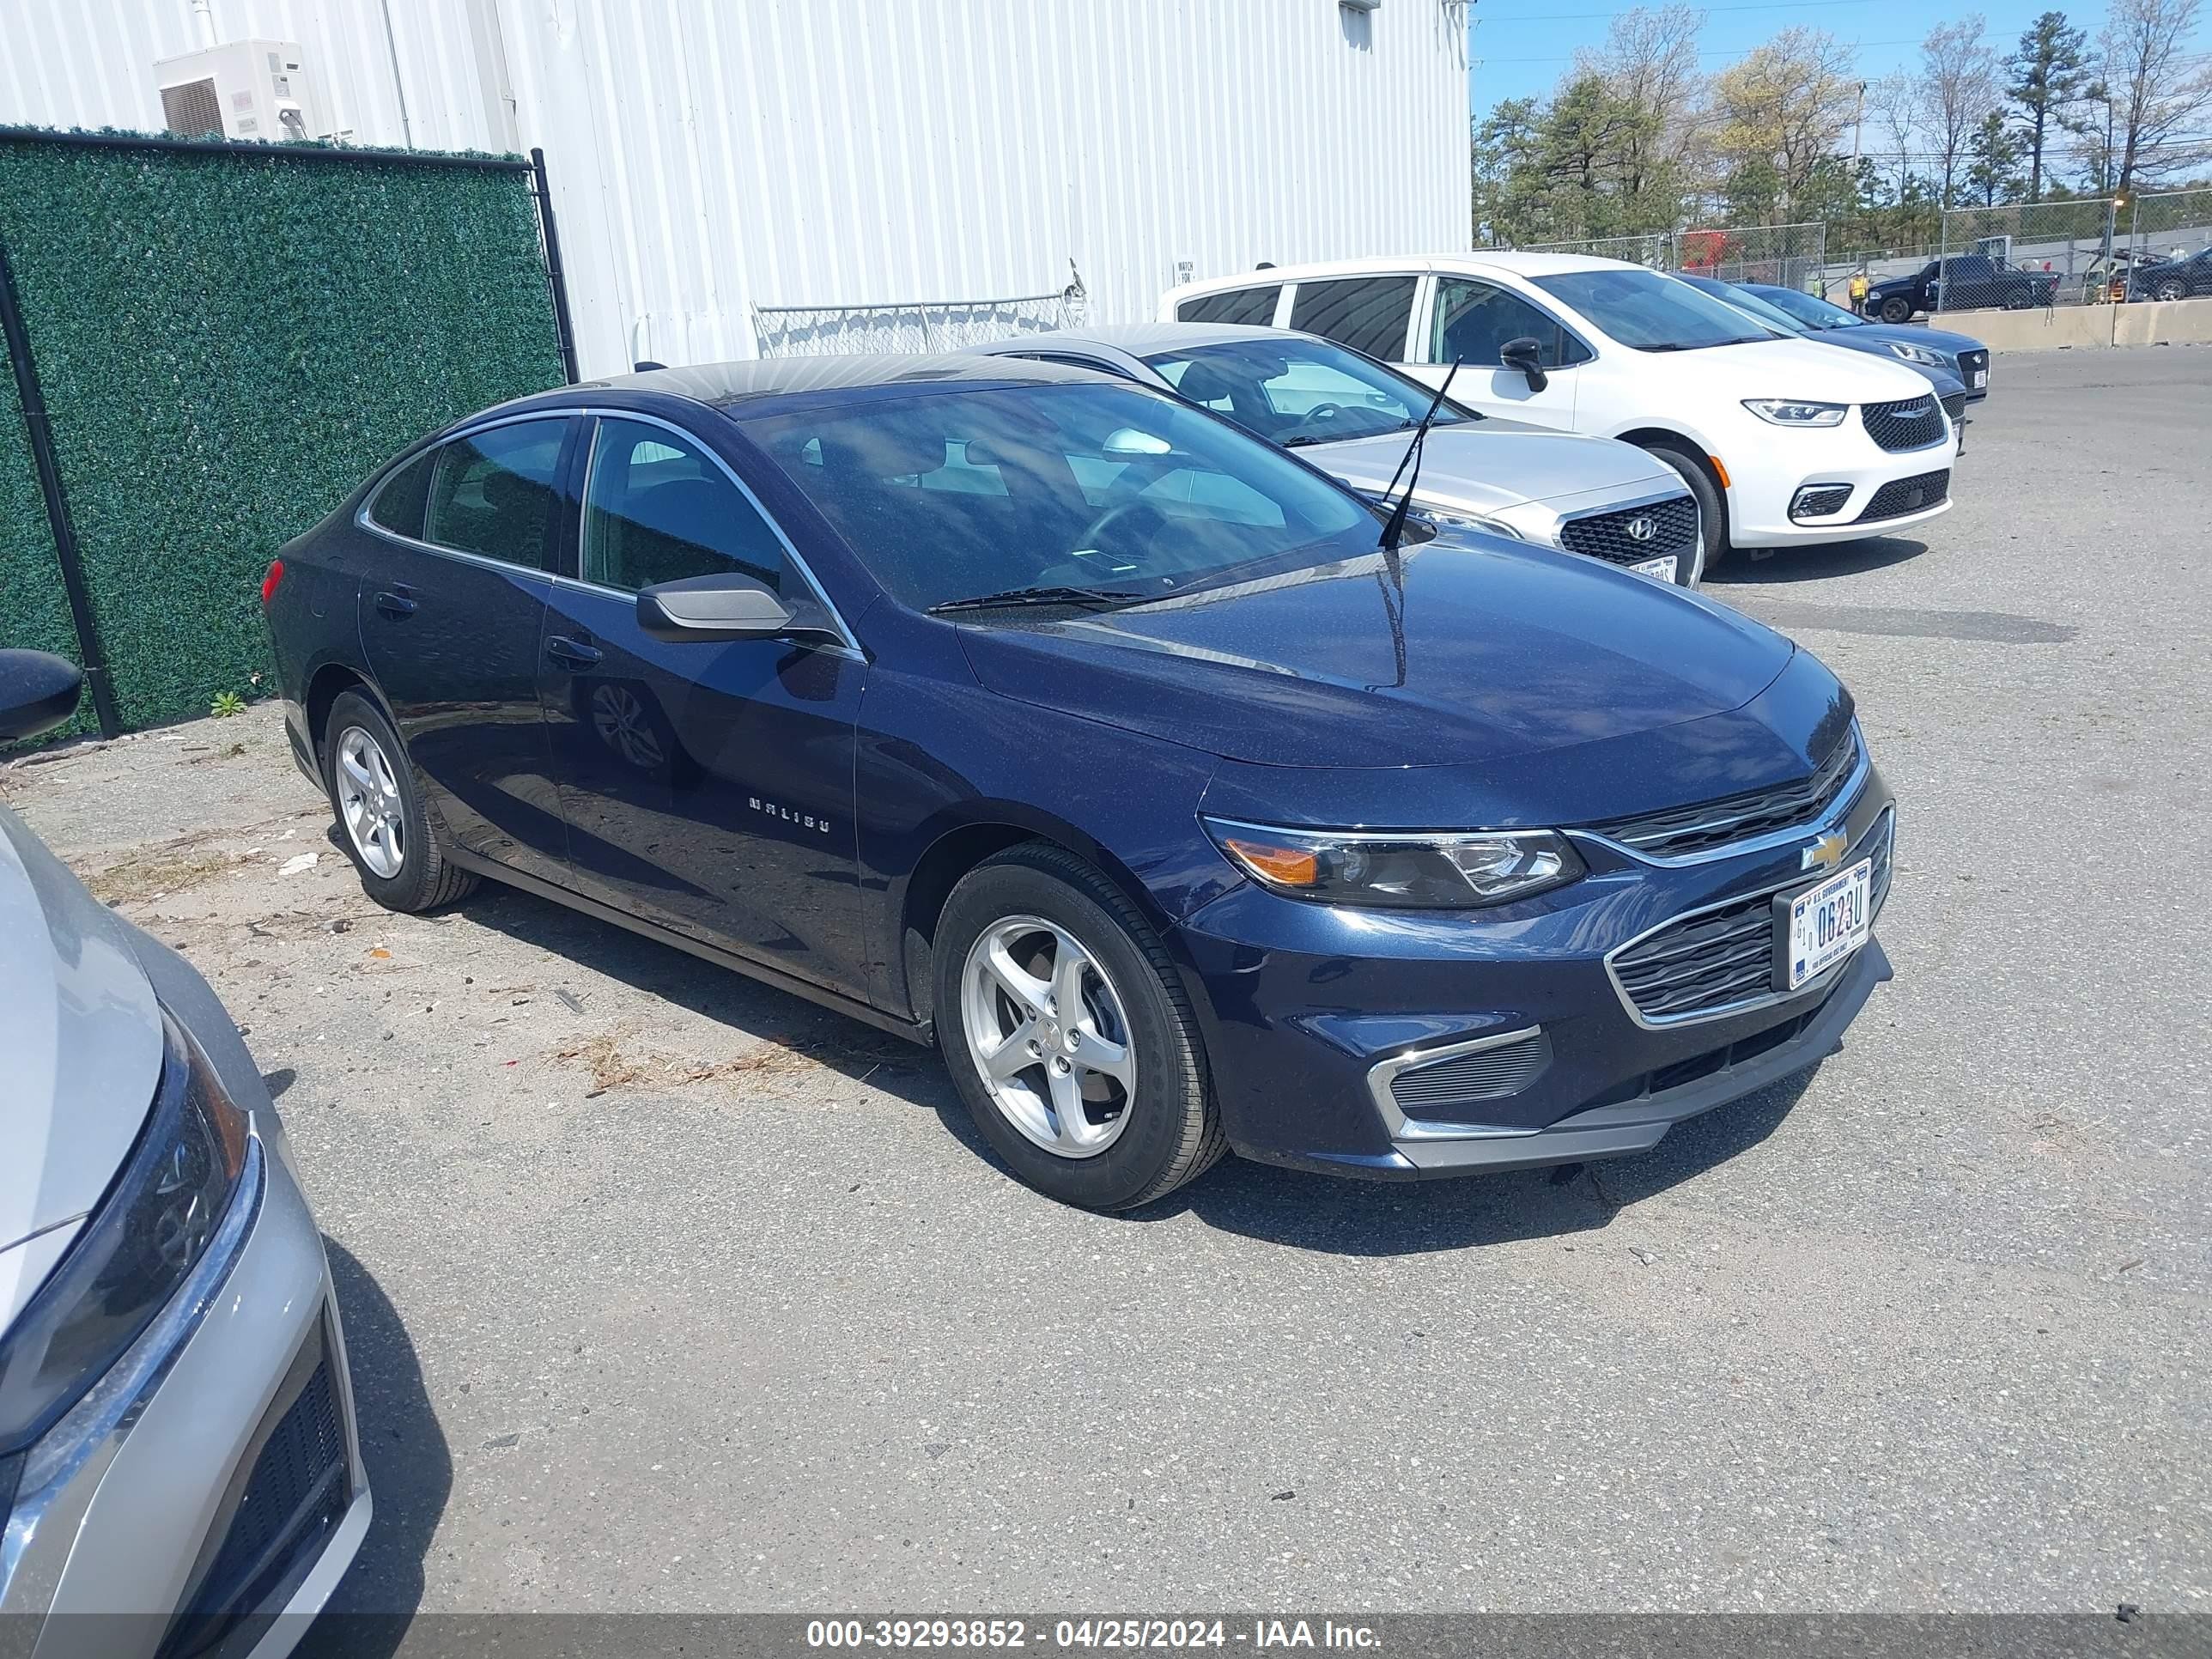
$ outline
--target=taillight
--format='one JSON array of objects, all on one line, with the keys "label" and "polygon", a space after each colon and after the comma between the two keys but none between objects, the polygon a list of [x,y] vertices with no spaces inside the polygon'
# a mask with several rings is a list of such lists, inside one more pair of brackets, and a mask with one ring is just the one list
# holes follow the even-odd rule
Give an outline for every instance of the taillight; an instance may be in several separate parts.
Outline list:
[{"label": "taillight", "polygon": [[264,576],[260,588],[261,600],[264,607],[269,605],[284,574],[284,565],[281,558],[272,561]]}]

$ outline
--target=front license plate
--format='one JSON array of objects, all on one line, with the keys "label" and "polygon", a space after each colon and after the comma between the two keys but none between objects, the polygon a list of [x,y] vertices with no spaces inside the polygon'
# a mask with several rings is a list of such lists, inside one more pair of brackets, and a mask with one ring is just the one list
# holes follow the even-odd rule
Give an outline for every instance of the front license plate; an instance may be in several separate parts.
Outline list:
[{"label": "front license plate", "polygon": [[1987,386],[1989,380],[1989,371],[1985,369],[1973,371],[1972,382],[1973,389],[1982,389]]},{"label": "front license plate", "polygon": [[1635,563],[1628,568],[1634,571],[1670,584],[1676,580],[1677,556],[1666,556]]},{"label": "front license plate", "polygon": [[1870,935],[1870,858],[1788,899],[1786,909],[1778,919],[1784,990],[1794,990],[1851,955],[1866,944]]}]

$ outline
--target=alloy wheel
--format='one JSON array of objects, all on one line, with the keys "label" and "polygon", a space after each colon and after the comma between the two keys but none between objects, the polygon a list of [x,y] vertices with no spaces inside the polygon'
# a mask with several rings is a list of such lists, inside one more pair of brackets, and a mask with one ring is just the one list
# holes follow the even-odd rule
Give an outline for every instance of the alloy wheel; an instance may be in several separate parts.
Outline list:
[{"label": "alloy wheel", "polygon": [[1034,1145],[1070,1159],[1094,1157],[1116,1142],[1129,1121],[1136,1076],[1134,1046],[1121,996],[1097,956],[1064,927],[1034,915],[1003,918],[981,932],[969,952],[962,974],[962,1028],[970,1058],[989,1097],[1006,1121]]},{"label": "alloy wheel", "polygon": [[374,734],[362,726],[349,726],[342,733],[337,749],[337,783],[341,819],[356,853],[373,874],[387,880],[398,875],[405,859],[404,804],[392,766]]}]

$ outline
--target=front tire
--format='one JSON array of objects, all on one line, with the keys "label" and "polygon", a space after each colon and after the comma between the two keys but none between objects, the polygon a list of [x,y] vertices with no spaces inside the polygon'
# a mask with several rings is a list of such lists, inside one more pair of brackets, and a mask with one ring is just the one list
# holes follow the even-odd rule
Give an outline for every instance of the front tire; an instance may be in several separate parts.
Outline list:
[{"label": "front tire", "polygon": [[1909,322],[1914,310],[1909,301],[1900,296],[1893,296],[1883,301],[1881,308],[1881,319],[1885,323],[1895,325]]},{"label": "front tire", "polygon": [[380,707],[363,693],[349,690],[336,698],[327,719],[323,753],[325,781],[341,842],[358,872],[364,890],[382,907],[405,913],[422,913],[456,902],[475,889],[478,877],[446,860],[423,806],[420,789],[399,738]]},{"label": "front tire", "polygon": [[1693,588],[1711,569],[1722,562],[1729,549],[1727,507],[1725,498],[1701,459],[1688,448],[1671,444],[1654,443],[1646,446],[1648,452],[1675,471],[1697,501],[1700,517],[1700,550],[1696,568],[1684,578],[1678,567],[1678,584]]},{"label": "front tire", "polygon": [[1026,842],[983,862],[961,879],[947,899],[934,936],[933,1015],[939,1046],[963,1101],[991,1146],[1024,1182],[1060,1201],[1096,1210],[1124,1210],[1155,1200],[1203,1172],[1226,1151],[1197,1023],[1172,961],[1135,904],[1095,868],[1058,847]]},{"label": "front tire", "polygon": [[2170,280],[2160,283],[2154,292],[2154,297],[2160,301],[2175,301],[2184,298],[2184,291],[2181,283]]}]

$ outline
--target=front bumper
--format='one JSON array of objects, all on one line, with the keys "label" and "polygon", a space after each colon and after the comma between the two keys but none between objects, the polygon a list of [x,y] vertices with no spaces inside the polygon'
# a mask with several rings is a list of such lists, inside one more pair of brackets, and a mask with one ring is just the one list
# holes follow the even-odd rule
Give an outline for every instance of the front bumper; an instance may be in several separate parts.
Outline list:
[{"label": "front bumper", "polygon": [[291,1649],[352,1559],[369,1522],[373,1502],[359,1448],[341,1323],[320,1235],[293,1170],[264,1086],[212,992],[174,953],[141,935],[140,956],[166,1005],[196,1033],[233,1097],[253,1113],[247,1163],[217,1233],[190,1277],[137,1341],[82,1401],[24,1454],[0,1549],[0,1623],[35,1631],[35,1659],[199,1654],[272,1659]]},{"label": "front bumper", "polygon": [[[1800,853],[1822,829],[1840,830],[1856,858],[1892,835],[1894,803],[1872,766],[1850,804],[1821,824],[1741,854],[1669,865],[1638,859],[1607,843],[1583,842],[1589,875],[1547,896],[1480,914],[1349,911],[1239,886],[1185,919],[1176,941],[1192,969],[1215,1090],[1231,1147],[1248,1158],[1338,1173],[1401,1179],[1550,1164],[1632,1153],[1653,1146],[1673,1123],[1736,1099],[1826,1056],[1891,968],[1878,940],[1796,993],[1741,998],[1705,1012],[1654,1022],[1642,1017],[1607,970],[1607,957],[1672,921],[1715,906],[1810,884]],[[1392,1078],[1434,1067],[1449,1057],[1488,1085],[1473,1110],[1423,1089],[1398,1092]]]},{"label": "front bumper", "polygon": [[[1907,451],[1885,452],[1860,433],[1836,428],[1833,452],[1798,453],[1788,444],[1777,445],[1753,468],[1733,470],[1728,496],[1730,544],[1752,547],[1817,544],[1890,533],[1939,518],[1952,508],[1948,478],[1942,501],[1905,513],[1884,510],[1876,501],[1884,486],[1949,471],[1959,450],[1960,431],[1946,419],[1943,441]],[[1822,485],[1843,485],[1848,494],[1819,517],[1793,518],[1791,510],[1802,490]]]}]

